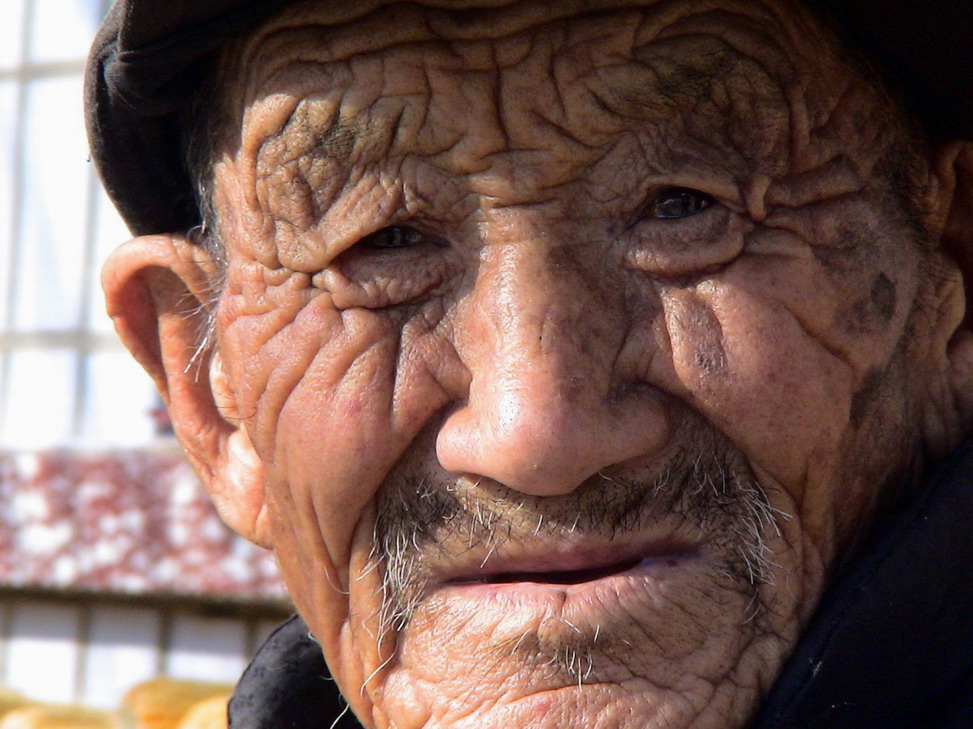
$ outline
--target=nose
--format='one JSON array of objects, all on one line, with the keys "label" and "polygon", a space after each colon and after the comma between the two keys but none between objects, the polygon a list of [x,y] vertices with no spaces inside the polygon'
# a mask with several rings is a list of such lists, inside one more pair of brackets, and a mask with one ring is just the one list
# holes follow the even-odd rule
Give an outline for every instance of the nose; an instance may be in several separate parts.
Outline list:
[{"label": "nose", "polygon": [[629,324],[617,282],[608,281],[602,265],[580,262],[560,251],[526,244],[501,247],[482,256],[473,290],[457,311],[455,346],[470,375],[468,394],[442,424],[437,439],[437,455],[442,466],[451,473],[490,478],[508,487],[531,495],[548,496],[569,493],[604,468],[652,453],[665,441],[667,428],[662,399],[646,384],[621,379],[618,365]]}]

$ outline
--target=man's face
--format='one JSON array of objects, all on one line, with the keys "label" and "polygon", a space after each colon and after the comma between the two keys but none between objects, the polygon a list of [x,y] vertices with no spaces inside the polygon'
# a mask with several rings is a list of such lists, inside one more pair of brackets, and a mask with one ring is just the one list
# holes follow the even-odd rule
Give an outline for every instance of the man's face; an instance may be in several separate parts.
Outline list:
[{"label": "man's face", "polygon": [[958,314],[940,304],[954,279],[940,271],[918,213],[902,200],[929,182],[904,151],[899,123],[887,100],[841,61],[831,37],[797,7],[777,2],[525,2],[477,12],[403,4],[310,5],[290,10],[237,47],[221,74],[239,133],[215,167],[215,200],[228,259],[216,323],[224,392],[261,465],[268,529],[288,585],[357,714],[380,727],[735,727],[747,722],[813,610],[833,566],[874,513],[883,491],[912,476],[922,448],[938,448],[945,345]]}]

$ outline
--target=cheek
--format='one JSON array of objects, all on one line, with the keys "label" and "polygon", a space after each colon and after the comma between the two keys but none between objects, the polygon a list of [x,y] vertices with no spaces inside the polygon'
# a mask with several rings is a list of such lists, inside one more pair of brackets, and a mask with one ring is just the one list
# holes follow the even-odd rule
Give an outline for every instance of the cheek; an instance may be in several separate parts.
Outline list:
[{"label": "cheek", "polygon": [[812,258],[775,260],[744,260],[723,275],[690,289],[671,290],[662,294],[675,371],[693,406],[738,444],[755,467],[798,499],[809,482],[836,476],[842,444],[854,427],[854,395],[892,359],[905,326],[907,306],[888,316],[889,304],[879,295],[880,312],[865,325],[861,316],[850,326],[849,311],[857,305],[848,292],[868,291],[871,279],[881,281],[879,294],[889,291],[892,279],[858,271],[833,272]]},{"label": "cheek", "polygon": [[801,484],[812,455],[837,441],[852,375],[847,366],[811,339],[786,308],[772,307],[741,292],[714,285],[706,291],[667,296],[667,321],[673,346],[673,360],[677,375],[689,392],[694,407],[741,448],[752,464],[781,484]]},{"label": "cheek", "polygon": [[276,529],[294,531],[292,542],[317,540],[341,586],[347,585],[348,567],[352,558],[354,535],[386,475],[424,423],[447,402],[430,366],[435,336],[428,329],[396,315],[364,309],[336,310],[327,294],[314,297],[272,335],[242,317],[228,326],[225,339],[251,348],[239,380],[248,383],[240,399],[250,404],[253,414],[246,425],[266,467],[268,483],[278,514]]}]

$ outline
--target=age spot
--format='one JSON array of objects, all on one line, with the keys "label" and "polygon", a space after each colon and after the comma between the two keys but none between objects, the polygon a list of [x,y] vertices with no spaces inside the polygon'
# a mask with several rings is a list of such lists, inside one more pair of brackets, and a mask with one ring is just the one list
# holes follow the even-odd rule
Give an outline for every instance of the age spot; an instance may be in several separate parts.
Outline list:
[{"label": "age spot", "polygon": [[894,283],[883,273],[878,275],[873,283],[870,293],[870,299],[875,310],[884,322],[889,322],[894,314],[896,302],[896,288]]},{"label": "age spot", "polygon": [[893,317],[896,309],[896,286],[884,273],[880,273],[874,280],[869,292],[860,296],[854,303],[843,312],[841,323],[846,331],[855,336],[862,336],[888,325]]}]

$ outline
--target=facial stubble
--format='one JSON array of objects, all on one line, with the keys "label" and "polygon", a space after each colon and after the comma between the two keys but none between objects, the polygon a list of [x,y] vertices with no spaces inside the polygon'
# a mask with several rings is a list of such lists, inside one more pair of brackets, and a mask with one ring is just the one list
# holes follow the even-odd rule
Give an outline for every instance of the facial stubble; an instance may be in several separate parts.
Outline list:
[{"label": "facial stubble", "polygon": [[[607,469],[592,476],[568,495],[548,497],[529,496],[486,479],[435,473],[406,456],[380,492],[369,569],[381,570],[380,643],[401,634],[426,601],[436,566],[473,551],[488,567],[491,557],[514,551],[531,540],[585,539],[611,542],[661,526],[669,533],[687,535],[706,544],[707,554],[720,556],[709,564],[714,589],[729,589],[746,597],[741,623],[759,620],[766,609],[759,588],[770,580],[773,570],[772,536],[780,536],[779,521],[788,517],[772,507],[764,490],[733,446],[713,435],[676,448],[641,474],[626,473],[623,469]],[[580,684],[592,674],[596,654],[625,649],[625,637],[612,636],[608,628],[580,629],[571,624],[553,641],[532,628],[492,648],[498,658],[515,656],[531,667],[555,669]]]}]

